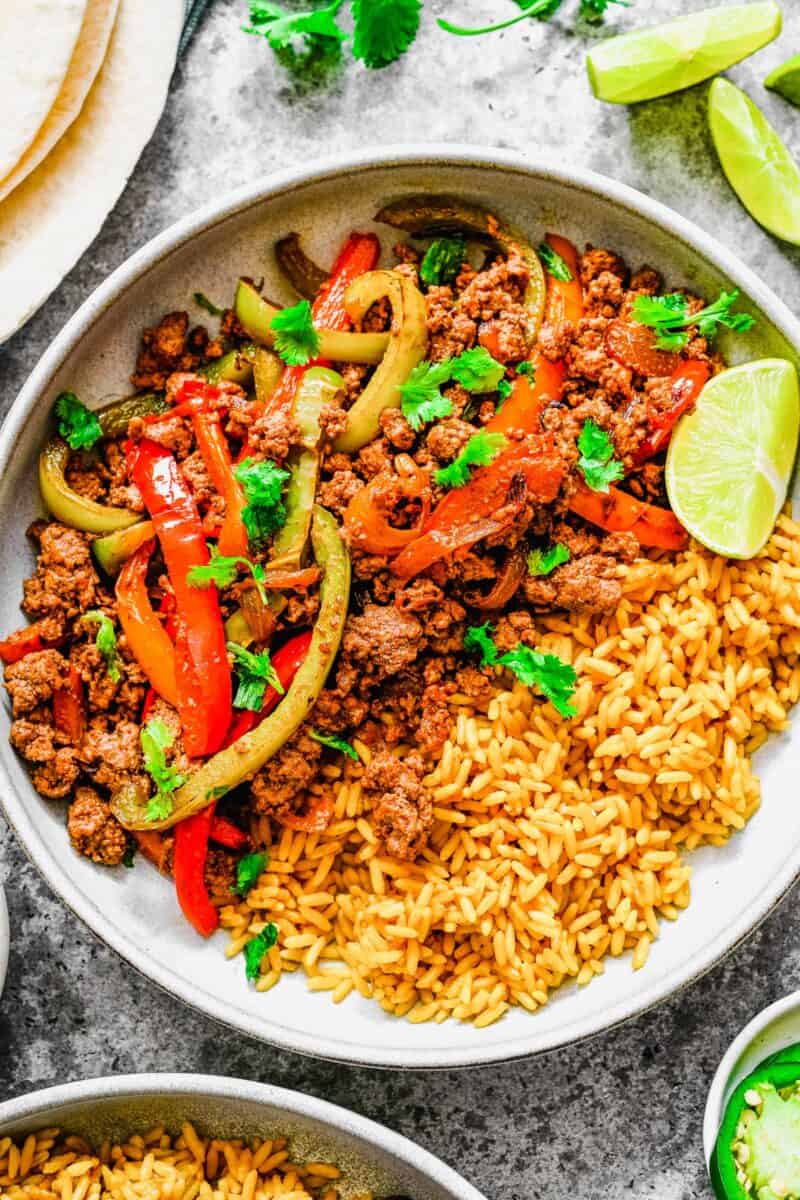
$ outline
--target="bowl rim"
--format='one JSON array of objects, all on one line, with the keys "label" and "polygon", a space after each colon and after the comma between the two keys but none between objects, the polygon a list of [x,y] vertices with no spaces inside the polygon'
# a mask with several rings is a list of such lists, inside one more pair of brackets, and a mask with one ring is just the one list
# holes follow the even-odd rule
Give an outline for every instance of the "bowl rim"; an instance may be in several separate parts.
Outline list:
[{"label": "bowl rim", "polygon": [[243,1100],[271,1106],[276,1109],[316,1120],[334,1130],[353,1136],[391,1155],[410,1168],[420,1171],[432,1182],[447,1190],[454,1200],[486,1200],[485,1196],[441,1159],[410,1139],[382,1124],[334,1103],[295,1090],[229,1076],[218,1076],[199,1073],[152,1073],[103,1076],[56,1085],[25,1094],[0,1103],[0,1134],[12,1132],[15,1124],[41,1114],[43,1118],[57,1116],[53,1110],[68,1104],[112,1099],[118,1101],[158,1094],[189,1095],[202,1098]]},{"label": "bowl rim", "polygon": [[709,1089],[704,1112],[703,1127],[703,1146],[705,1163],[708,1167],[715,1146],[725,1107],[725,1097],[729,1083],[736,1071],[739,1062],[747,1050],[765,1028],[787,1013],[800,1008],[800,990],[796,990],[756,1013],[729,1045],[715,1072]]},{"label": "bowl rim", "polygon": [[[536,181],[552,182],[581,191],[656,225],[728,277],[756,304],[800,356],[800,321],[757,275],[711,235],[670,208],[627,185],[590,170],[557,164],[551,157],[469,145],[428,143],[366,148],[322,158],[312,166],[294,167],[258,178],[178,220],[128,258],[84,301],[37,363],[11,407],[0,431],[0,472],[5,472],[21,429],[61,365],[95,321],[144,273],[196,236],[257,205],[317,183],[399,166],[499,169]],[[775,873],[754,904],[675,971],[590,1018],[578,1017],[552,1031],[537,1035],[534,1020],[528,1033],[488,1045],[476,1038],[472,1045],[432,1051],[369,1045],[348,1040],[346,1047],[332,1037],[287,1029],[267,1015],[256,1017],[223,1001],[199,985],[180,982],[137,947],[73,881],[64,862],[49,852],[21,795],[17,794],[4,764],[0,763],[0,802],[27,855],[59,897],[101,939],[141,973],[169,993],[215,1019],[253,1037],[299,1053],[357,1065],[404,1069],[438,1069],[472,1066],[521,1059],[597,1035],[646,1012],[701,977],[756,929],[800,876],[800,851]]]}]

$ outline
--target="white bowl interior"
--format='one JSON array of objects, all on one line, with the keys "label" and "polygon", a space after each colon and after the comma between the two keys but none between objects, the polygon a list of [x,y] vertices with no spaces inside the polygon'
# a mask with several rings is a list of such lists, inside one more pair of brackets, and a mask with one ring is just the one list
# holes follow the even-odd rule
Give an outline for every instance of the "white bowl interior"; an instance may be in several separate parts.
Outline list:
[{"label": "white bowl interior", "polygon": [[767,1057],[787,1047],[800,1043],[800,990],[774,1003],[756,1015],[734,1040],[721,1061],[712,1081],[704,1114],[703,1137],[705,1161],[709,1162],[728,1100],[739,1083]]},{"label": "white bowl interior", "polygon": [[291,1156],[299,1162],[331,1162],[343,1170],[342,1200],[372,1192],[377,1199],[408,1197],[412,1200],[485,1200],[481,1195],[449,1168],[416,1145],[389,1130],[337,1106],[292,1091],[244,1081],[219,1077],[164,1074],[107,1078],[47,1089],[0,1105],[0,1135],[22,1136],[39,1129],[53,1127],[87,1138],[95,1146],[107,1137],[113,1141],[163,1124],[170,1133],[178,1134],[184,1121],[192,1122],[203,1136],[224,1138],[289,1137]]},{"label": "white bowl interior", "polygon": [[[258,994],[246,983],[241,963],[225,964],[223,935],[204,944],[181,918],[169,883],[143,863],[132,871],[106,871],[73,853],[66,837],[63,806],[39,798],[7,740],[8,709],[0,713],[0,763],[6,775],[6,807],[12,824],[48,881],[94,930],[147,975],[178,996],[249,1033],[300,1051],[351,1061],[396,1066],[444,1066],[495,1060],[537,1052],[591,1034],[654,1004],[710,966],[763,918],[796,876],[800,865],[800,807],[796,802],[797,741],[791,733],[773,739],[758,758],[766,802],[745,831],[722,849],[704,849],[692,855],[694,898],[689,912],[673,925],[666,924],[645,969],[632,975],[629,958],[609,962],[605,974],[586,988],[566,987],[534,1017],[519,1009],[482,1032],[457,1023],[414,1025],[387,1017],[377,1005],[355,996],[335,1009],[326,996],[308,992],[300,976],[287,979],[267,994]],[[538,241],[546,229],[621,251],[631,265],[647,262],[663,270],[670,285],[695,287],[711,295],[733,282],[741,285],[758,324],[730,350],[737,359],[771,355],[795,357],[800,338],[789,314],[748,272],[713,243],[702,253],[700,232],[668,212],[625,188],[589,175],[570,180],[513,158],[446,164],[434,159],[365,166],[300,182],[264,186],[260,197],[239,202],[205,227],[187,231],[169,249],[162,235],[150,264],[124,286],[110,281],[65,331],[20,397],[0,438],[0,559],[5,565],[0,592],[0,629],[9,630],[20,625],[21,580],[33,561],[24,528],[40,512],[35,465],[54,397],[66,386],[93,404],[126,394],[140,330],[169,309],[190,307],[192,292],[201,290],[218,302],[230,298],[237,275],[266,276],[268,294],[285,301],[293,299],[277,273],[269,248],[278,236],[298,229],[309,253],[325,264],[350,228],[376,229],[387,250],[396,238],[370,219],[381,202],[411,192],[453,192],[498,210]]]}]

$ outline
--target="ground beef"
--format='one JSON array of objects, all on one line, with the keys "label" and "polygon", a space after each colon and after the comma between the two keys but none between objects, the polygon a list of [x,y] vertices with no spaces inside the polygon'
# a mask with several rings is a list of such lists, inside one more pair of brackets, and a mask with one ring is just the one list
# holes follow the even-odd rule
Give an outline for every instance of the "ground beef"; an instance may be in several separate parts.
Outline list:
[{"label": "ground beef", "polygon": [[343,657],[356,665],[375,682],[394,676],[415,660],[423,647],[423,627],[414,616],[395,607],[367,604],[362,615],[348,616],[341,645]]},{"label": "ground beef", "polygon": [[338,403],[330,402],[322,406],[319,418],[320,427],[323,439],[329,442],[333,441],[343,433],[347,426],[348,419],[346,411]]},{"label": "ground beef", "polygon": [[456,673],[455,680],[457,691],[479,704],[487,703],[492,694],[494,680],[492,676],[473,666],[468,666],[463,668]]},{"label": "ground beef", "polygon": [[388,443],[395,449],[406,451],[412,448],[416,439],[416,434],[398,408],[388,408],[383,411],[380,418],[380,428]]},{"label": "ground beef", "polygon": [[309,719],[311,725],[320,732],[329,733],[341,733],[349,729],[355,729],[365,720],[369,712],[369,702],[351,692],[344,692],[338,687],[324,689],[320,694]]},{"label": "ground beef", "polygon": [[564,608],[571,611],[597,613],[603,615],[609,615],[616,610],[621,598],[622,590],[620,581],[615,578],[615,563],[613,559],[601,554],[590,554],[574,560],[558,568],[550,576],[539,578],[527,577],[523,584],[523,593],[527,602],[535,606]]},{"label": "ground beef", "polygon": [[93,641],[75,645],[70,652],[70,662],[77,671],[84,685],[89,713],[106,712],[114,705],[117,716],[137,717],[143,706],[146,688],[146,679],[138,664],[124,655],[127,645],[124,635],[119,635],[117,646],[118,652],[116,666],[120,677],[116,680],[112,679],[105,660]]},{"label": "ground beef", "polygon": [[385,438],[378,438],[365,446],[359,453],[357,459],[357,467],[365,479],[371,479],[381,473],[393,474],[393,459],[388,443]]},{"label": "ground beef", "polygon": [[414,742],[424,754],[434,754],[442,748],[450,733],[452,721],[448,700],[454,689],[453,685],[445,687],[439,684],[433,684],[425,688],[420,699],[420,718]]},{"label": "ground beef", "polygon": [[127,834],[111,812],[109,804],[91,787],[78,787],[69,808],[67,826],[71,843],[78,853],[101,865],[114,866],[121,862],[126,852],[128,844]]},{"label": "ground beef", "polygon": [[254,421],[250,428],[248,436],[248,445],[252,457],[282,462],[288,457],[291,446],[300,440],[300,432],[292,417],[283,412],[265,413],[265,414]]},{"label": "ground beef", "polygon": [[107,494],[107,483],[102,463],[91,460],[83,454],[71,454],[65,472],[65,479],[70,488],[79,495],[93,501],[100,502],[104,500]]},{"label": "ground beef", "polygon": [[537,344],[538,349],[545,358],[551,361],[557,361],[564,358],[575,336],[575,327],[570,321],[557,321],[552,323],[544,323],[539,330]]},{"label": "ground beef", "polygon": [[114,792],[142,773],[143,767],[139,725],[131,721],[121,721],[108,728],[102,723],[93,722],[85,735],[78,754],[88,773],[98,785],[105,787]]},{"label": "ground beef", "polygon": [[624,281],[627,274],[627,268],[621,257],[613,251],[588,247],[580,261],[580,279],[584,288],[588,288],[592,281],[604,272],[611,272]]},{"label": "ground beef", "polygon": [[70,747],[55,748],[53,756],[33,773],[32,782],[35,789],[47,799],[62,799],[70,795],[79,777],[80,771],[74,750]]},{"label": "ground beef", "polygon": [[190,452],[194,442],[194,435],[189,419],[176,416],[153,422],[146,422],[143,417],[133,417],[129,423],[128,432],[132,440],[148,439],[157,443],[174,454],[178,460],[186,459]]},{"label": "ground beef", "polygon": [[425,612],[443,603],[444,599],[444,590],[431,579],[422,576],[418,576],[396,592],[395,604],[402,611],[411,613],[418,612]]},{"label": "ground beef", "polygon": [[55,689],[66,686],[69,676],[69,665],[64,657],[55,649],[47,649],[31,653],[15,663],[5,667],[5,687],[11,699],[13,717],[20,717],[51,701]]},{"label": "ground beef", "polygon": [[281,812],[289,809],[296,797],[306,790],[316,776],[318,763],[321,753],[321,745],[301,730],[291,738],[252,780],[251,791],[255,812],[279,816]]},{"label": "ground beef", "polygon": [[103,450],[108,488],[108,503],[113,506],[126,508],[136,512],[143,512],[145,507],[141,494],[135,484],[128,480],[127,458],[122,445],[117,441],[103,442]]},{"label": "ground beef", "polygon": [[200,326],[189,332],[189,318],[187,312],[173,312],[164,316],[157,326],[143,330],[141,347],[131,381],[136,389],[164,391],[169,375],[177,371],[193,372],[206,358],[220,357],[221,345],[209,342],[208,333]]},{"label": "ground beef", "polygon": [[427,326],[429,333],[428,360],[436,362],[456,356],[475,345],[478,327],[477,322],[455,305],[451,287],[437,286],[430,288],[426,296]]},{"label": "ground beef", "polygon": [[180,465],[181,473],[191,489],[196,502],[201,508],[205,508],[217,495],[204,460],[199,451],[196,450],[183,459]]},{"label": "ground beef", "polygon": [[597,277],[593,279],[584,293],[584,306],[586,314],[590,316],[600,316],[611,319],[617,315],[625,299],[625,291],[622,280],[617,275],[610,271],[603,271]]},{"label": "ground beef", "polygon": [[457,418],[450,418],[438,422],[431,426],[426,438],[426,446],[432,456],[440,462],[449,462],[458,455],[475,432],[474,426]]},{"label": "ground beef", "polygon": [[211,897],[228,897],[233,890],[237,876],[237,855],[221,847],[209,846],[204,873],[206,887]]},{"label": "ground beef", "polygon": [[53,626],[63,633],[68,622],[84,612],[111,600],[105,595],[91,560],[87,535],[56,523],[47,524],[39,522],[30,528],[31,536],[39,542],[39,554],[35,574],[23,584],[24,597],[22,606],[27,615],[34,618],[52,618]]},{"label": "ground beef", "polygon": [[342,367],[341,373],[345,387],[345,399],[347,408],[351,407],[362,391],[366,380],[371,368],[365,364],[357,364],[351,363]]},{"label": "ground beef", "polygon": [[372,814],[375,831],[390,855],[404,860],[413,861],[425,847],[433,820],[432,800],[420,781],[426,771],[422,758],[416,753],[409,754],[402,760],[385,751],[375,754],[363,777],[363,786],[367,794],[374,794]]},{"label": "ground beef", "polygon": [[350,469],[335,471],[329,480],[321,484],[318,494],[319,504],[338,515],[343,514],[353,496],[364,486],[364,481]]},{"label": "ground beef", "polygon": [[496,360],[503,363],[516,362],[526,357],[529,346],[528,330],[529,326],[529,314],[522,305],[517,305],[514,311],[507,311],[503,315],[484,322],[479,326],[478,337],[479,344],[487,348]]}]

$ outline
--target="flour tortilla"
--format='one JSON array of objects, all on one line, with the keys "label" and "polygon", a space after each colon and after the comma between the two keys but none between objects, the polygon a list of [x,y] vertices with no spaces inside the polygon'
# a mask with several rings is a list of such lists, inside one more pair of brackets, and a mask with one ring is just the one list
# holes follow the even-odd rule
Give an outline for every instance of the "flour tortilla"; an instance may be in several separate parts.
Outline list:
[{"label": "flour tortilla", "polygon": [[54,103],[65,78],[80,31],[87,6],[87,0],[0,0],[0,111],[3,117],[0,127],[0,180],[11,171],[32,142]]},{"label": "flour tortilla", "polygon": [[66,74],[54,103],[32,142],[11,171],[3,177],[0,172],[0,202],[43,161],[79,114],[105,57],[120,0],[88,0],[84,17]]},{"label": "flour tortilla", "polygon": [[45,301],[96,236],[123,189],[162,112],[174,66],[184,13],[183,0],[121,0],[106,58],[80,114],[40,165],[0,204],[0,345]]}]

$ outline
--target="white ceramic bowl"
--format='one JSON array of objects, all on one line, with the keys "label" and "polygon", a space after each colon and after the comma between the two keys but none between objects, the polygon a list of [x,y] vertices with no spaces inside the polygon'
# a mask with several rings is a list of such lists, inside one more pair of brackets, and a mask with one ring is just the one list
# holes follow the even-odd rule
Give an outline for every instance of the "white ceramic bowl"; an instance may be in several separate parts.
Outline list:
[{"label": "white ceramic bowl", "polygon": [[727,1102],[738,1084],[766,1058],[773,1053],[800,1042],[800,991],[796,991],[764,1009],[753,1018],[730,1045],[719,1065],[713,1079],[706,1104],[703,1127],[704,1157],[709,1164]]},{"label": "white ceramic bowl", "polygon": [[0,996],[2,993],[6,977],[10,945],[10,937],[7,905],[3,888],[0,885]]},{"label": "white ceramic bowl", "polygon": [[[329,262],[347,230],[374,228],[388,250],[397,235],[370,220],[385,200],[413,192],[455,193],[498,210],[537,240],[551,227],[577,240],[617,248],[634,264],[648,262],[664,271],[671,286],[693,286],[710,295],[732,285],[740,287],[758,324],[726,349],[733,357],[798,356],[800,325],[770,290],[722,246],[694,226],[645,196],[603,177],[498,151],[420,147],[369,152],[268,178],[201,211],[159,236],[112,275],[71,320],[41,361],[16,401],[0,435],[0,558],[5,567],[0,594],[0,630],[18,627],[21,580],[32,560],[24,530],[39,508],[35,463],[54,398],[63,387],[95,402],[125,394],[141,330],[169,309],[183,308],[198,288],[214,298],[230,296],[238,274],[267,277],[267,291],[278,299],[293,300],[266,248],[289,229],[299,231],[309,252],[321,262]],[[766,801],[748,828],[722,849],[705,849],[693,855],[694,901],[688,913],[665,927],[644,970],[633,975],[628,958],[608,962],[606,973],[584,989],[568,986],[536,1016],[519,1009],[482,1032],[461,1023],[414,1025],[390,1018],[375,1004],[355,995],[335,1009],[325,995],[309,993],[298,973],[265,995],[247,986],[240,963],[225,965],[220,937],[204,944],[181,917],[169,883],[144,864],[133,871],[104,871],[70,851],[61,807],[40,799],[6,740],[8,714],[0,714],[0,784],[8,816],[29,854],[54,889],[100,936],[153,981],[212,1016],[290,1049],[347,1061],[397,1067],[442,1067],[502,1060],[536,1053],[598,1032],[647,1009],[704,972],[763,919],[800,872],[800,808],[795,801],[800,745],[791,733],[772,739],[758,760]]]},{"label": "white ceramic bowl", "polygon": [[187,1074],[149,1074],[102,1078],[45,1089],[0,1104],[0,1136],[21,1135],[52,1126],[88,1138],[94,1145],[108,1137],[113,1140],[163,1123],[170,1133],[179,1132],[182,1122],[189,1119],[205,1137],[288,1136],[297,1161],[332,1161],[343,1170],[342,1200],[372,1191],[376,1200],[481,1200],[486,1198],[441,1161],[412,1142],[385,1127],[342,1108],[297,1092],[232,1078]]}]

